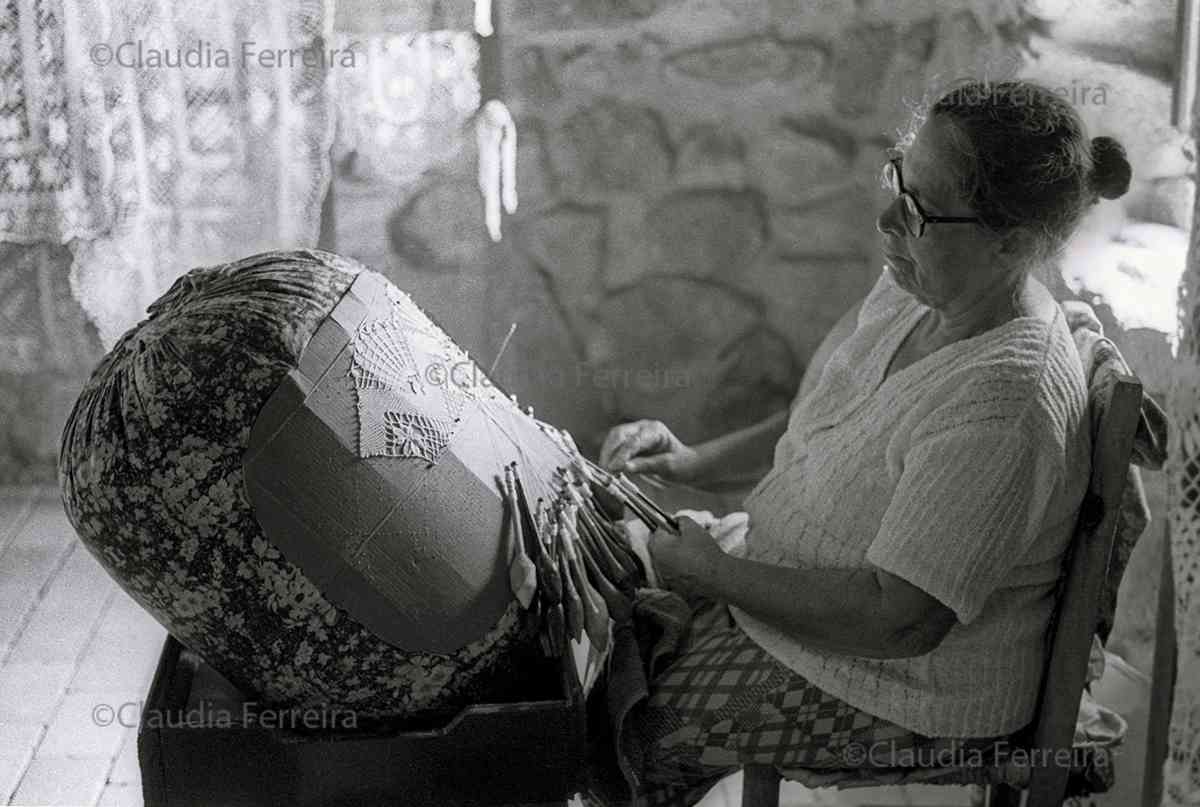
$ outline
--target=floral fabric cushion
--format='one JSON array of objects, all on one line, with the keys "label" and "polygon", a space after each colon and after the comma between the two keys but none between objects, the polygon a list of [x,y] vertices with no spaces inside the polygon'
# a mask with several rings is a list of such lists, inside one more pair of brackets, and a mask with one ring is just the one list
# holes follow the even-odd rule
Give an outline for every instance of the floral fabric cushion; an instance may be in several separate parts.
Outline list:
[{"label": "floral fabric cushion", "polygon": [[365,718],[446,714],[473,702],[507,698],[538,645],[514,604],[485,636],[451,654],[414,653],[389,645],[332,603],[262,533],[244,491],[242,459],[257,412],[298,359],[306,343],[363,267],[355,262],[319,250],[263,253],[234,263],[193,269],[148,309],[148,318],[125,334],[92,374],[67,422],[60,451],[59,478],[66,512],[82,541],[115,580],[173,634],[248,695],[267,703],[288,707],[336,706]]}]

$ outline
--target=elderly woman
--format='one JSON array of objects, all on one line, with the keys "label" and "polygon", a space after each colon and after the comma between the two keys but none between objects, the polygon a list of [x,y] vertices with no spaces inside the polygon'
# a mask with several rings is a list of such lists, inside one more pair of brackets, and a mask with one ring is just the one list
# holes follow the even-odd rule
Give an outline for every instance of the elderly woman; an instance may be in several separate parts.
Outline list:
[{"label": "elderly woman", "polygon": [[1092,203],[1124,194],[1131,174],[1121,146],[1110,138],[1089,138],[1076,111],[1053,91],[1026,81],[958,86],[916,117],[909,135],[882,168],[893,199],[877,220],[884,270],[868,296],[841,317],[813,358],[790,412],[697,446],[685,445],[657,420],[615,427],[604,443],[603,464],[701,485],[758,465],[774,444],[774,464],[745,501],[750,526],[743,553],[724,553],[705,530],[685,519],[681,536],[655,533],[649,549],[668,587],[710,604],[695,620],[679,656],[655,680],[637,727],[646,750],[642,776],[647,804],[694,804],[721,777],[750,762],[802,768],[883,764],[951,741],[1005,738],[1033,719],[1056,580],[1086,486],[1090,456],[1084,373],[1061,309],[1038,276],[1053,271],[1052,260]]}]

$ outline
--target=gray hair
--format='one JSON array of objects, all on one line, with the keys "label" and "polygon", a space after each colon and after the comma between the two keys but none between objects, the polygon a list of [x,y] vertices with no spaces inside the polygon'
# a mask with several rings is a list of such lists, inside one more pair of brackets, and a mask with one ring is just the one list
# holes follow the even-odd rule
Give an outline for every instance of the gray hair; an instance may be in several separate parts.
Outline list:
[{"label": "gray hair", "polygon": [[919,103],[897,145],[901,150],[910,145],[918,129],[932,116],[941,116],[952,123],[950,139],[961,158],[956,166],[960,193],[988,229],[1002,237],[1023,233],[1027,239],[1022,257],[1030,264],[1040,265],[1056,258],[1090,207],[1101,198],[1117,199],[1128,190],[1132,171],[1121,143],[1110,137],[1089,138],[1082,118],[1068,100],[1046,86],[1030,80],[991,81],[966,78],[952,86],[931,103],[928,96]]}]

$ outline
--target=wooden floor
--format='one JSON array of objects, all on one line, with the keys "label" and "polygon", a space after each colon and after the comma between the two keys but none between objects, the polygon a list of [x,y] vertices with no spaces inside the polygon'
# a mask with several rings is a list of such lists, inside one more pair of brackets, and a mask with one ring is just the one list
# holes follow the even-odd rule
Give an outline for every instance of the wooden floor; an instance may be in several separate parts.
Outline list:
[{"label": "wooden floor", "polygon": [[55,489],[0,489],[0,804],[140,807],[142,802],[134,732],[140,703],[144,697],[166,632],[114,584],[86,549],[79,543],[64,514]]}]

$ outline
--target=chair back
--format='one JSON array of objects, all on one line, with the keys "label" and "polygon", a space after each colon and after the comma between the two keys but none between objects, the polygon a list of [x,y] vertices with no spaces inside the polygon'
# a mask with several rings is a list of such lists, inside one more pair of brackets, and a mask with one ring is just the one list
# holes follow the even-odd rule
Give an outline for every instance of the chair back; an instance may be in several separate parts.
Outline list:
[{"label": "chair back", "polygon": [[1098,617],[1098,601],[1111,556],[1142,403],[1142,387],[1136,378],[1122,373],[1107,361],[1094,372],[1089,388],[1093,447],[1090,480],[1067,556],[1055,616],[1051,624],[1048,658],[1029,746],[1031,767],[1027,805],[1060,805],[1065,798],[1077,718]]}]

